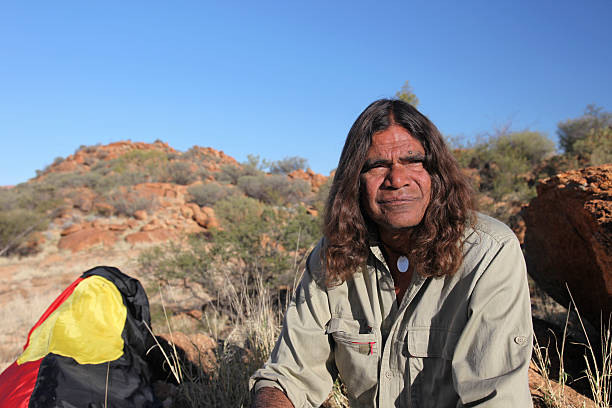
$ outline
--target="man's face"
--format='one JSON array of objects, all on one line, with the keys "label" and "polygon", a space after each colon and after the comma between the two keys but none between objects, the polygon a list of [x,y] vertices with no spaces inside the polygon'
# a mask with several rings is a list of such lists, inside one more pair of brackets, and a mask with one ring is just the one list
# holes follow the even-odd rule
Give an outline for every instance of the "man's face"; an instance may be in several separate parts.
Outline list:
[{"label": "man's face", "polygon": [[417,225],[421,222],[430,200],[431,181],[429,173],[424,168],[425,151],[421,143],[402,127],[397,125],[393,125],[385,130],[375,133],[372,137],[372,143],[368,151],[366,162],[361,175],[361,199],[362,205],[370,219],[377,224],[379,231],[392,233],[401,231]]}]

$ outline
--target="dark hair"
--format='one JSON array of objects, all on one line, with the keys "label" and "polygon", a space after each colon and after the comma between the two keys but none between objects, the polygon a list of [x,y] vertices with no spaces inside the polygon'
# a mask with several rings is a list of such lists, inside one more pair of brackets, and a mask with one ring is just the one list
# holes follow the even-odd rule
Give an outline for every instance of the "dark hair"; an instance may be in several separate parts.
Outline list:
[{"label": "dark hair", "polygon": [[348,134],[331,187],[325,211],[323,228],[325,239],[323,255],[327,271],[327,284],[332,285],[348,279],[366,263],[369,252],[369,221],[360,204],[360,176],[374,134],[394,125],[400,125],[422,144],[426,156],[424,166],[431,178],[431,196],[429,204],[421,222],[413,228],[409,257],[417,272],[424,276],[441,276],[455,273],[462,261],[462,237],[465,229],[473,219],[473,206],[472,191],[466,177],[462,173],[439,131],[431,121],[412,106],[400,100],[381,99],[370,104],[355,121]]}]

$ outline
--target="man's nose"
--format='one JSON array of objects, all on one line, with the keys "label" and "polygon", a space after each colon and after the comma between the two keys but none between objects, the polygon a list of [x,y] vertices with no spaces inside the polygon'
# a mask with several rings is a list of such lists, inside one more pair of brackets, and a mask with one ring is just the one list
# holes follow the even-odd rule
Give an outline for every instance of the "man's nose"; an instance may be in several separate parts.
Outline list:
[{"label": "man's nose", "polygon": [[394,164],[389,168],[385,182],[385,187],[394,189],[398,189],[410,184],[412,180],[410,173],[404,166],[398,164]]}]

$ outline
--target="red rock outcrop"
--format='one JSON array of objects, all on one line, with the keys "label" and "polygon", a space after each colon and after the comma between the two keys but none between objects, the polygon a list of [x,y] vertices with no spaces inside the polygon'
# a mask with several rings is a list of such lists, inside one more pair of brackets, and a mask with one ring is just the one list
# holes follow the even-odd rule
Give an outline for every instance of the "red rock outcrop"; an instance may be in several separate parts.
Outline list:
[{"label": "red rock outcrop", "polygon": [[84,250],[96,245],[101,244],[108,247],[112,247],[117,241],[117,235],[115,232],[103,229],[99,229],[91,227],[84,228],[68,235],[62,236],[58,244],[58,248],[69,250],[73,252]]},{"label": "red rock outcrop", "polygon": [[178,353],[180,358],[196,367],[201,368],[205,371],[209,371],[215,367],[216,361],[215,350],[217,346],[216,342],[211,338],[202,333],[198,333],[189,335],[176,331],[170,334],[166,333],[158,335],[169,344],[173,345],[178,349]]},{"label": "red rock outcrop", "polygon": [[176,237],[176,234],[171,230],[160,228],[159,229],[149,230],[145,230],[129,234],[125,237],[125,241],[131,244],[158,242],[167,241],[171,239]]},{"label": "red rock outcrop", "polygon": [[567,305],[570,300],[565,286],[566,282],[582,314],[598,328],[602,309],[606,317],[612,310],[612,164],[566,172],[542,181],[537,187],[538,194],[522,212],[526,227],[524,249],[529,272],[547,292],[561,304]]},{"label": "red rock outcrop", "polygon": [[312,192],[318,192],[320,188],[329,178],[317,173],[309,168],[305,171],[299,169],[292,172],[288,174],[288,177],[292,179],[301,179],[306,181],[310,183]]}]

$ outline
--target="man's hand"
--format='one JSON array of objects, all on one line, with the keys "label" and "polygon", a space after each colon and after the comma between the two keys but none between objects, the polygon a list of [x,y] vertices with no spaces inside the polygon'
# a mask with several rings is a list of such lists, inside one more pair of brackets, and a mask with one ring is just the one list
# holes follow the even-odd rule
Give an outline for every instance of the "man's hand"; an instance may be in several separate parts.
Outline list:
[{"label": "man's hand", "polygon": [[263,387],[256,392],[253,403],[251,404],[251,408],[294,408],[292,403],[282,391],[276,388],[270,387]]}]

